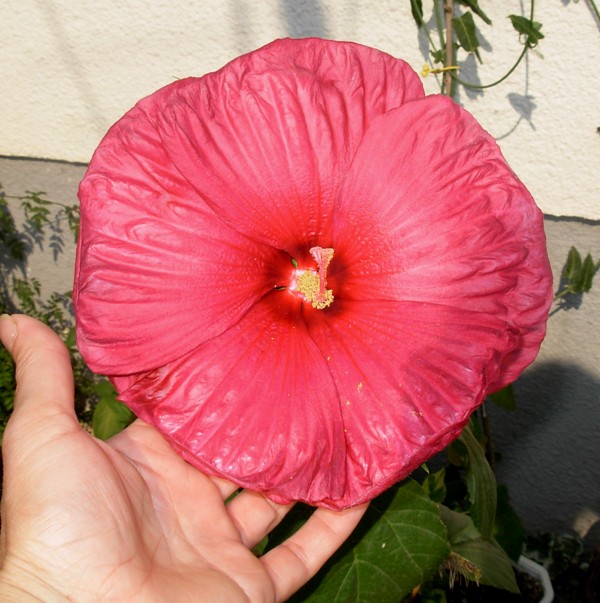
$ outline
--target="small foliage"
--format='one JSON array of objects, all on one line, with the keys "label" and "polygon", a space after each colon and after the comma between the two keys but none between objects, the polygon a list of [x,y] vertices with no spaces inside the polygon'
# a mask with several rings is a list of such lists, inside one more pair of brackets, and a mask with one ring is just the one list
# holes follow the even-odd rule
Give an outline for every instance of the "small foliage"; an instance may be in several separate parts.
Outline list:
[{"label": "small foliage", "polygon": [[[76,410],[81,421],[86,426],[90,423],[94,404],[98,397],[94,390],[96,378],[84,363],[75,345],[73,312],[71,292],[53,292],[45,298],[39,279],[27,275],[27,261],[35,246],[43,250],[47,240],[55,255],[62,253],[62,224],[66,222],[68,228],[75,240],[77,235],[79,219],[79,205],[68,205],[47,199],[44,192],[28,192],[22,196],[7,196],[0,186],[0,313],[25,313],[45,323],[62,336],[70,353],[75,379]],[[14,376],[14,364],[9,354],[2,348],[0,352],[0,439],[13,408],[15,383]]]},{"label": "small foliage", "polygon": [[[442,6],[441,0],[432,0],[431,9],[436,25],[439,41],[439,48],[436,43],[424,14],[423,0],[410,0],[411,12],[418,27],[426,34],[432,63],[455,68],[456,61],[455,57],[457,49],[461,49],[469,54],[473,54],[481,64],[482,62],[476,17],[488,26],[492,25],[492,21],[480,6],[478,0],[458,0],[452,5],[463,8],[454,11],[455,17],[450,21],[452,25],[446,28],[441,18]],[[542,24],[534,20],[534,3],[532,0],[529,18],[517,15],[509,15],[513,27],[519,33],[523,48],[512,67],[501,77],[493,83],[482,85],[465,81],[452,71],[448,75],[453,81],[471,89],[483,89],[492,87],[502,82],[512,74],[526,55],[528,50],[535,47],[544,36],[541,32]],[[452,96],[455,86],[448,86],[442,81],[440,85],[442,92]],[[446,40],[449,36],[452,40],[452,53],[448,53],[446,49]]]},{"label": "small foliage", "polygon": [[420,27],[424,24],[423,11],[423,7],[422,0],[411,0],[411,12],[414,19],[418,27]]},{"label": "small foliage", "polygon": [[558,304],[551,314],[551,315],[562,309],[566,310],[579,307],[582,302],[583,295],[591,290],[594,278],[600,267],[600,261],[595,262],[592,256],[588,253],[583,260],[580,253],[575,247],[571,247],[562,271],[560,283],[557,291],[555,295],[555,300]]},{"label": "small foliage", "polygon": [[509,385],[498,391],[491,394],[489,397],[497,406],[506,410],[516,410],[516,402],[514,389],[511,383]]},{"label": "small foliage", "polygon": [[489,18],[483,11],[480,7],[477,0],[459,0],[460,4],[467,7],[476,15],[480,18],[488,25],[492,25],[492,21]]},{"label": "small foliage", "polygon": [[471,12],[466,12],[461,17],[452,19],[458,43],[466,52],[473,53],[481,63],[481,57],[479,53],[479,47],[480,45],[477,36],[475,23]]},{"label": "small foliage", "polygon": [[105,440],[115,435],[127,427],[136,418],[130,409],[117,399],[117,393],[115,389],[107,379],[102,379],[95,384],[94,389],[99,398],[93,413],[93,434],[100,439]]},{"label": "small foliage", "polygon": [[372,502],[365,516],[350,539],[317,577],[289,601],[313,603],[335,601],[354,603],[377,601],[381,603],[397,603],[438,569],[450,553],[444,525],[440,519],[438,505],[431,501],[416,481],[409,479],[392,488]]},{"label": "small foliage", "polygon": [[508,15],[514,28],[524,39],[524,44],[530,48],[537,46],[538,42],[545,37],[541,32],[542,24],[522,16],[516,15]]}]

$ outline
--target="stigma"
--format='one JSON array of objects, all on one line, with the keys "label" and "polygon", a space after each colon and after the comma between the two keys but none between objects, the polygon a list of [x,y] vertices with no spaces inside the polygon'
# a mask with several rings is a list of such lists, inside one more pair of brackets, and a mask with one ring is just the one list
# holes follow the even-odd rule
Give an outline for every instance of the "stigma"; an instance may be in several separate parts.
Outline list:
[{"label": "stigma", "polygon": [[297,270],[296,289],[304,298],[308,302],[316,309],[323,309],[331,305],[334,298],[332,290],[326,288],[327,282],[327,269],[334,255],[334,250],[330,248],[312,247],[309,251],[317,265],[317,271],[311,270]]}]

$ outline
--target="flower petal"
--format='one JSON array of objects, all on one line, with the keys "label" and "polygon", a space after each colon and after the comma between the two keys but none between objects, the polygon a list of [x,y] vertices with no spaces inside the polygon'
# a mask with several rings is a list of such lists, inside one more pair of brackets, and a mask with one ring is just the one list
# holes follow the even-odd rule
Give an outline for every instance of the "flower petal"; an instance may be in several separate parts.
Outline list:
[{"label": "flower petal", "polygon": [[416,302],[443,304],[469,311],[489,313],[505,321],[507,328],[517,329],[521,336],[520,344],[506,360],[497,382],[489,386],[495,390],[512,381],[534,359],[544,335],[548,309],[552,299],[551,275],[546,252],[542,215],[528,192],[506,164],[496,144],[471,116],[446,97],[436,96],[409,103],[378,118],[369,127],[344,184],[335,213],[344,218],[336,221],[333,244],[343,273],[336,276],[332,264],[332,280],[337,277],[340,283],[335,295],[351,299],[409,300]]},{"label": "flower petal", "polygon": [[139,108],[135,108],[111,129],[101,144],[80,187],[81,223],[74,292],[78,326],[78,344],[91,368],[102,374],[126,374],[157,367],[178,357],[237,322],[253,303],[277,284],[272,273],[283,255],[277,250],[255,243],[224,224],[186,182],[166,156],[157,134]]},{"label": "flower petal", "polygon": [[346,454],[337,394],[325,360],[308,335],[300,310],[300,302],[289,302],[289,293],[281,291],[271,294],[254,306],[240,322],[226,332],[170,364],[139,376],[121,377],[114,379],[122,400],[128,404],[138,416],[156,426],[188,461],[205,472],[231,480],[239,485],[263,492],[276,501],[284,504],[294,500],[303,500],[316,504],[331,499],[344,500]]},{"label": "flower petal", "polygon": [[218,72],[184,82],[165,91],[160,111],[154,110],[152,97],[146,100],[169,157],[180,172],[218,215],[246,235],[295,255],[330,236],[333,204],[341,180],[369,123],[376,116],[424,94],[419,79],[406,63],[379,51],[355,44],[314,39],[288,40],[277,41],[233,61]]},{"label": "flower petal", "polygon": [[201,470],[258,491],[283,504],[298,500],[339,510],[369,500],[406,475],[456,437],[472,411],[481,403],[489,381],[496,379],[501,358],[517,344],[517,335],[505,329],[504,322],[486,314],[468,313],[451,307],[407,302],[338,301],[336,313],[309,309],[306,324],[298,307],[279,302],[283,292],[260,301],[237,326],[170,364],[142,375],[113,378],[122,398],[141,418],[156,426],[184,458]]},{"label": "flower petal", "polygon": [[314,313],[309,322],[309,333],[327,359],[340,400],[348,458],[344,504],[357,504],[372,498],[407,475],[457,436],[473,411],[482,402],[490,382],[496,381],[501,361],[518,344],[518,333],[506,328],[503,320],[488,314],[428,303],[380,301],[338,301],[336,313]]}]

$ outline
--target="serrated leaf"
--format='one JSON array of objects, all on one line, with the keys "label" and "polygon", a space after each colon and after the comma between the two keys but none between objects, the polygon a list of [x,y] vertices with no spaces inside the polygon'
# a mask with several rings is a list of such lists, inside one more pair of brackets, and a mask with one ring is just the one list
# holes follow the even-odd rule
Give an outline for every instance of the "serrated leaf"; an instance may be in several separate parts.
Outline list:
[{"label": "serrated leaf", "polygon": [[135,419],[135,415],[123,403],[109,397],[102,397],[94,409],[93,420],[93,430],[94,436],[100,439],[105,440],[120,432],[126,427]]},{"label": "serrated leaf", "polygon": [[539,41],[545,37],[541,32],[542,24],[531,20],[525,17],[517,15],[508,15],[514,28],[519,34],[526,37],[526,44],[530,47],[536,46]]},{"label": "serrated leaf", "polygon": [[478,0],[459,0],[459,3],[469,8],[487,24],[491,26],[492,22],[489,18],[483,11],[478,4]]},{"label": "serrated leaf", "polygon": [[455,31],[458,42],[465,51],[474,53],[480,62],[481,60],[479,53],[479,42],[476,33],[476,28],[471,11],[467,12],[460,17],[452,19],[453,26]]},{"label": "serrated leaf", "polygon": [[408,479],[373,501],[354,535],[316,578],[316,582],[299,592],[291,601],[302,601],[308,603],[372,603],[397,603],[415,587],[433,574],[450,552],[444,525],[440,520],[438,506],[428,498],[419,484],[412,479]]},{"label": "serrated leaf", "polygon": [[423,11],[422,0],[409,0],[411,7],[411,13],[415,21],[417,26],[420,27],[424,24]]},{"label": "serrated leaf", "polygon": [[489,396],[492,401],[498,406],[506,410],[516,410],[516,398],[514,393],[514,389],[511,383],[500,390],[491,394]]},{"label": "serrated leaf", "polygon": [[470,513],[475,525],[480,531],[484,539],[492,538],[497,503],[496,498],[496,483],[494,475],[485,456],[484,450],[473,434],[468,424],[461,433],[459,440],[465,446],[468,456],[468,460],[465,477],[471,503]]}]

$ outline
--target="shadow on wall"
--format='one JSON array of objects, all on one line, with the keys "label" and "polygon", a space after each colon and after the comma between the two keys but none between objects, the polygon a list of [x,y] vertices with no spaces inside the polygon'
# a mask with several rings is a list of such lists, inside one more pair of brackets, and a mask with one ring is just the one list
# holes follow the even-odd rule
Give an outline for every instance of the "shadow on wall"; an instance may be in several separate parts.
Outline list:
[{"label": "shadow on wall", "polygon": [[321,3],[317,0],[306,0],[299,2],[296,0],[281,0],[280,5],[281,9],[281,13],[284,19],[287,33],[291,38],[315,37],[327,38],[329,34],[324,11]]},{"label": "shadow on wall", "polygon": [[584,539],[595,522],[594,535],[597,539],[600,515],[600,464],[597,459],[600,448],[600,382],[577,365],[563,362],[550,362],[537,365],[525,373],[515,384],[517,407],[515,411],[505,411],[495,407],[490,409],[491,420],[495,445],[502,457],[497,467],[498,481],[508,485],[511,502],[530,533],[548,531],[563,533],[577,531]]}]

